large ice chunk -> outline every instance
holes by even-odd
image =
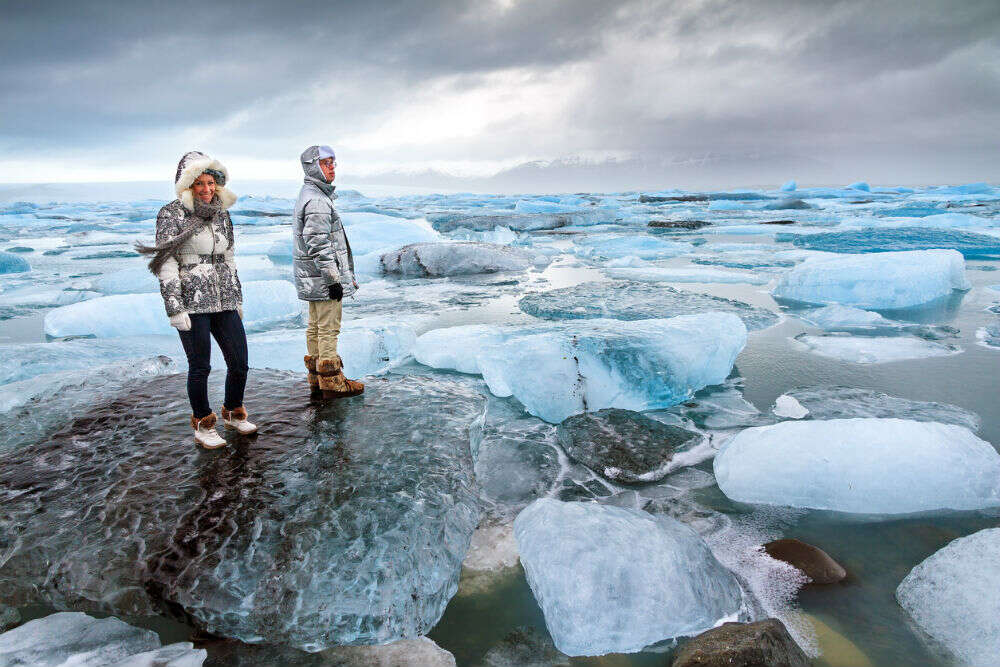
[[[422,635],[435,625],[456,589],[461,565],[480,515],[469,447],[469,425],[483,412],[483,396],[474,383],[409,376],[367,381],[363,397],[329,403],[313,403],[301,373],[254,371],[254,395],[274,398],[251,404],[252,414],[267,425],[267,436],[249,444],[235,436],[223,456],[202,456],[191,446],[180,452],[177,417],[184,401],[184,378],[176,374],[130,385],[129,392],[109,400],[93,400],[84,412],[48,411],[49,430],[31,446],[6,452],[0,475],[0,533],[4,540],[4,567],[0,569],[0,599],[12,606],[37,604],[135,616],[174,613],[208,632],[249,642],[290,645],[313,651],[339,644],[376,644]],[[0,443],[22,427],[6,420],[0,424]],[[211,386],[211,405],[221,405],[220,385]],[[31,494],[23,493],[26,478],[31,478]]]
[[[382,255],[380,261],[384,272],[411,277],[431,277],[500,272],[505,271],[524,271],[532,266],[535,255],[527,250],[498,244],[466,241],[449,243],[424,243],[412,244]]]
[[[200,667],[208,655],[204,649],[194,649],[190,643],[180,643],[162,647],[155,632],[131,626],[116,618],[97,619],[80,612],[59,612],[27,623],[0,635],[0,666],[7,667],[27,666],[36,667]]]
[[[150,334],[175,334],[164,311],[162,298],[158,293],[150,294],[125,294],[106,296],[58,308],[46,314],[44,328],[46,335],[53,337],[78,336],[92,336],[104,338]],[[293,284],[285,281],[252,281],[243,284],[244,310],[244,324],[247,329],[262,329],[280,323],[296,320],[302,312]]]
[[[547,319],[611,318],[621,320],[635,320],[670,317],[714,311],[734,313],[743,320],[748,329],[762,329],[777,323],[779,319],[775,313],[740,301],[676,289],[666,285],[621,280],[590,282],[527,295],[519,300],[519,308],[527,314]]]
[[[482,374],[492,393],[498,396],[516,396],[530,413],[554,423],[581,412],[616,406],[637,411],[674,405],[704,386],[721,383],[729,374],[736,358],[746,343],[747,330],[739,318],[729,313],[709,312],[666,319],[636,320],[624,327],[620,321],[599,319],[581,322],[502,327],[461,327],[434,331],[419,337],[414,349],[415,359],[429,365]]]
[[[932,249],[953,249],[961,252],[964,257],[972,259],[979,258],[986,259],[1000,257],[1000,241],[997,237],[971,232],[925,227],[900,227],[896,228],[876,228],[812,234],[778,234],[774,239],[778,241],[791,241],[797,246],[809,249],[841,253],[875,253]]]
[[[670,517],[652,515],[643,511],[583,502],[565,502],[540,498],[520,513],[515,521],[515,535],[527,580],[545,616],[547,626],[557,648],[568,655],[601,655],[613,652],[635,652],[660,640],[697,634],[740,612],[742,592],[734,576],[716,560],[707,546],[694,531]]]
[[[971,286],[965,276],[965,263],[961,254],[953,250],[926,250],[916,251],[811,258],[784,274],[771,293],[776,298],[808,303],[835,303],[867,309],[900,309],[914,307],[952,294],[953,290],[968,290]]]
[[[714,468],[719,487],[729,497],[740,502],[795,506],[857,513],[896,514],[938,509],[977,509],[1000,504],[1000,456],[992,446],[961,426],[896,419],[859,418],[788,422],[746,429],[725,444],[715,458]]]
[[[896,589],[897,600],[935,644],[958,658],[961,663],[972,667],[994,664],[1000,654],[1000,586],[1000,528],[991,528],[953,541],[913,568]]]

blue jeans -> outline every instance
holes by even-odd
[[[208,399],[208,378],[210,371],[211,337],[215,338],[223,354],[227,367],[224,406],[228,411],[242,406],[248,371],[248,355],[246,335],[241,318],[235,310],[214,313],[190,314],[191,330],[178,332],[188,360],[187,390],[194,417],[200,419],[213,412]]]

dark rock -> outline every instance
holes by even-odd
[[[817,208],[801,199],[791,198],[769,203],[763,206],[763,210],[781,210],[796,209],[803,210]]]
[[[216,635],[317,651],[338,644],[376,644],[424,634],[434,626],[457,588],[461,564],[480,516],[469,444],[469,425],[482,413],[484,400],[475,383],[411,376],[371,380],[362,396],[330,402],[312,400],[301,373],[253,370],[246,400],[261,433],[250,439],[227,433],[228,448],[203,451],[192,442],[183,375],[169,375],[130,384],[128,393],[73,409],[40,411],[37,420],[47,424],[30,445],[6,450],[0,473],[0,547],[0,600],[11,607],[44,604],[57,608],[131,616],[167,614]],[[0,423],[0,444],[24,427],[16,423]]]
[[[860,199],[862,200],[857,200],[849,201],[846,203],[855,205],[872,203],[875,201],[871,199]]]
[[[708,195],[691,195],[669,196],[664,196],[646,195],[644,194],[639,196],[639,203],[653,203],[676,202],[704,202],[709,200]]]
[[[701,435],[676,426],[668,425],[634,411],[610,408],[595,412],[578,414],[568,418],[557,427],[557,437],[567,455],[610,480],[627,484],[639,484],[657,481],[667,474],[669,464],[676,450],[688,448],[701,440]]]
[[[648,223],[648,227],[660,229],[680,229],[695,230],[707,226],[711,226],[710,222],[698,220],[682,220],[678,221],[656,220],[652,220]]]
[[[772,618],[750,624],[727,623],[698,635],[684,644],[675,655],[672,667],[810,667],[810,660],[790,635],[781,621]]]
[[[794,224],[797,222],[793,220],[771,220],[767,221],[763,221],[759,224],[763,224],[784,225]]]
[[[507,635],[498,643],[488,650],[483,658],[482,667],[569,667],[571,663],[568,657],[557,650],[549,636],[529,627],[519,627]]]
[[[17,253],[27,253],[34,252],[34,248],[26,246],[16,246],[12,247],[6,248],[6,252]]]
[[[772,558],[786,562],[800,570],[808,576],[814,584],[832,584],[843,580],[847,575],[846,570],[829,556],[826,552],[818,548],[793,538],[787,538],[770,542],[764,545],[764,549]]]

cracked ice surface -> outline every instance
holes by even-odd
[[[921,422],[898,419],[856,418],[846,419],[787,421],[773,425],[746,429],[725,444],[714,459],[714,469],[719,487],[728,497],[741,502],[791,506],[870,514],[898,514],[940,509],[979,509],[999,505],[1000,456],[993,447],[962,426],[932,422]]]
[[[300,375],[258,370],[253,376],[254,395],[282,397],[248,406],[264,428],[257,438],[233,441],[219,453],[200,450],[181,433],[177,415],[187,414],[183,377],[175,375],[132,384],[129,394],[79,410],[75,419],[63,413],[50,417],[49,434],[33,447],[10,451],[0,472],[0,548],[8,559],[0,573],[0,599],[14,606],[39,602],[57,607],[140,616],[167,612],[214,633],[251,642],[279,643],[315,651],[337,644],[370,644],[423,635],[437,622],[457,588],[460,566],[480,516],[469,448],[469,425],[482,413],[483,397],[470,383],[409,376],[368,382],[364,397],[332,403],[312,403]],[[15,425],[0,425],[2,438]]]
[[[421,336],[414,347],[414,357],[424,365],[481,373],[494,396],[515,396],[530,413],[555,424],[573,414],[610,407],[640,410],[668,407],[683,400],[702,387],[722,383],[730,373],[735,359],[746,343],[746,328],[739,318],[729,313],[710,312],[664,319],[630,321],[625,327],[621,321],[600,319],[566,323],[541,323],[528,326],[491,327],[476,325],[435,330]]]
[[[750,330],[767,328],[778,322],[779,318],[774,312],[738,301],[675,289],[669,286],[630,281],[585,282],[574,286],[527,295],[519,300],[519,308],[527,314],[546,319],[572,319],[609,318],[621,320],[635,320],[661,318],[716,311],[733,313],[741,318]]]
[[[546,624],[557,648],[568,655],[601,655],[612,652],[634,652],[664,639],[695,635],[740,612],[743,594],[734,576],[715,559],[707,545],[692,529],[669,517],[652,515],[644,511],[585,502],[563,502],[548,498],[535,501],[517,516],[514,529],[527,580],[545,616]]]

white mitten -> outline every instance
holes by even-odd
[[[191,328],[191,322],[189,314],[185,311],[169,317],[170,325],[176,328],[180,331],[189,331]]]
[[[242,304],[241,304],[236,307],[236,310],[241,320],[243,319],[243,309]]]

